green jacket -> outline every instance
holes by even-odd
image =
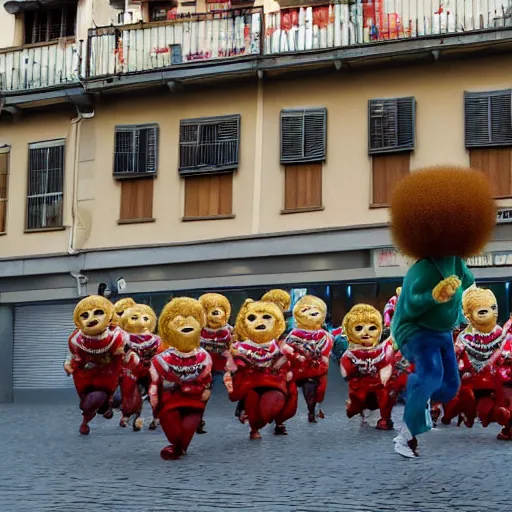
[[[404,344],[417,332],[424,329],[440,332],[450,331],[459,323],[463,291],[471,286],[474,282],[474,277],[462,258],[453,256],[438,259],[428,258],[417,261],[409,270],[404,279],[401,293],[392,319],[391,330],[392,336],[399,349]],[[433,289],[440,281],[454,274],[461,279],[462,284],[450,301],[446,303],[438,303],[432,296]]]

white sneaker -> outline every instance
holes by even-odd
[[[415,458],[419,456],[416,451],[417,447],[417,441],[411,434],[405,425],[404,425],[400,431],[399,435],[393,439],[394,443],[394,448],[395,452],[406,458]]]

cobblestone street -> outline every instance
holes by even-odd
[[[511,511],[510,477],[512,468],[512,444],[496,441],[497,426],[469,429],[445,426],[420,438],[421,459],[405,460],[393,452],[393,432],[381,432],[361,425],[358,419],[348,420],[344,414],[345,386],[339,384],[339,374],[332,372],[324,409],[326,418],[315,425],[308,424],[302,403],[298,416],[289,422],[289,437],[274,437],[269,428],[264,429],[262,441],[249,442],[248,427],[240,425],[233,415],[234,409],[221,385],[217,385],[205,417],[207,434],[195,437],[185,458],[176,462],[163,462],[158,454],[166,442],[162,430],[135,433],[118,427],[118,412],[111,422],[100,418],[93,421],[90,437],[79,437],[80,412],[75,402],[56,405],[0,405],[0,451],[1,457],[0,512],[117,511],[135,512],[180,511],[193,512],[233,510],[266,512],[293,511],[349,512],[382,511],[417,512],[444,511],[458,512]],[[398,421],[402,410],[398,408],[395,415]]]

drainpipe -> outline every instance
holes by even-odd
[[[257,97],[255,140],[254,150],[255,154],[254,179],[253,184],[253,211],[251,231],[252,234],[258,234],[260,230],[260,219],[261,211],[262,189],[263,159],[264,111],[263,113],[264,103],[263,75],[258,74]]]
[[[77,220],[78,202],[78,178],[79,156],[79,150],[81,127],[81,121],[84,119],[92,119],[94,116],[94,110],[90,113],[82,113],[76,106],[78,116],[70,121],[74,129],[74,151],[72,177],[73,182],[72,193],[72,205],[71,209],[72,217],[72,223],[69,235],[67,252],[71,255],[77,254],[79,252],[74,249]]]

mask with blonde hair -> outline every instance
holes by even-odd
[[[378,310],[371,305],[363,304],[356,304],[351,309],[343,319],[342,328],[343,332],[347,337],[350,344],[360,346],[364,348],[370,349],[378,345],[381,337],[383,326],[382,316]]]
[[[204,309],[199,301],[188,297],[173,298],[163,309],[159,319],[158,326],[159,334],[165,347],[172,347],[181,352],[187,353],[199,348],[201,331],[205,325],[206,321]]]
[[[111,324],[114,326],[121,326],[122,322],[122,318],[124,314],[127,309],[136,305],[136,302],[131,298],[127,297],[119,300],[114,304],[114,312],[112,318]]]
[[[271,302],[275,304],[280,308],[283,313],[289,310],[291,303],[291,298],[290,294],[286,291],[282,289],[272,289],[266,293],[262,296],[261,301],[267,302]]]
[[[122,317],[121,327],[127,332],[134,334],[154,333],[156,328],[157,320],[156,314],[150,306],[143,304],[136,304],[133,306],[128,308]]]
[[[211,329],[219,329],[223,327],[228,323],[231,313],[231,305],[226,297],[217,293],[207,293],[198,298],[200,303],[203,307],[206,314],[206,326]]]
[[[277,340],[283,334],[286,325],[283,313],[277,305],[271,302],[255,301],[247,299],[241,309],[237,318],[237,323],[236,327],[239,334],[240,340],[250,340],[259,344],[267,343],[273,340]]]
[[[76,326],[82,333],[88,336],[98,336],[107,330],[110,324],[114,310],[113,304],[108,300],[101,296],[89,296],[80,301],[75,308],[73,315],[73,319]]]
[[[475,287],[465,291],[462,300],[463,313],[474,329],[483,333],[491,333],[497,324],[498,314],[498,309],[496,297],[491,290]]]
[[[321,329],[325,321],[327,311],[327,307],[324,301],[317,297],[312,295],[305,295],[298,300],[293,309],[293,315],[299,329],[310,330],[316,330]]]

